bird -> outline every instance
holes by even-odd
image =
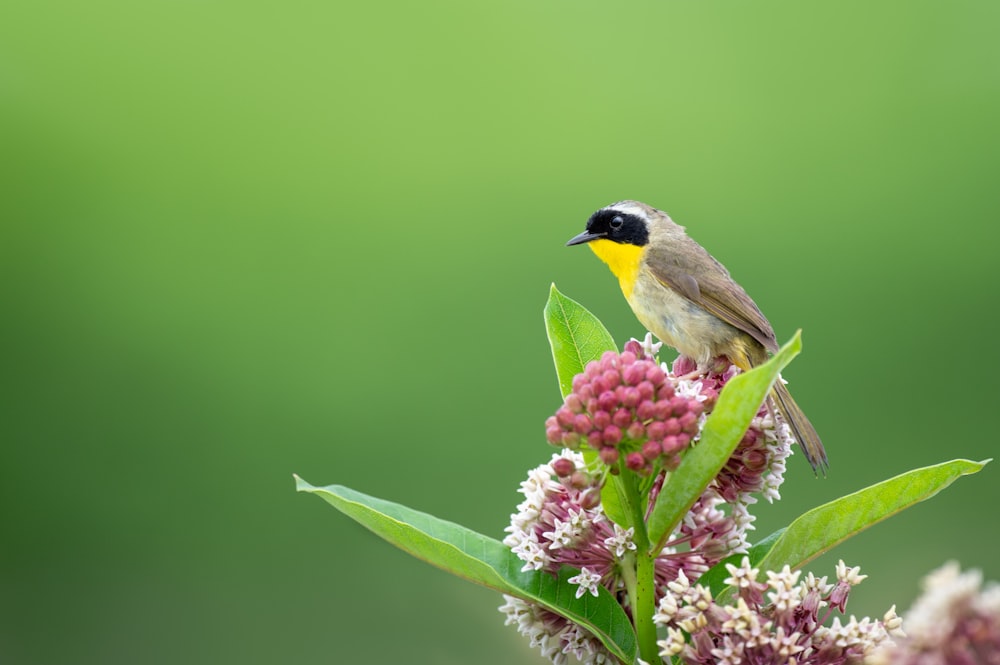
[[[699,372],[704,372],[722,355],[744,372],[760,365],[779,349],[773,328],[747,293],[730,275],[729,271],[663,211],[638,201],[625,200],[604,207],[591,214],[584,231],[568,241],[567,246],[587,244],[617,278],[623,294],[639,322],[663,342],[697,363]],[[825,474],[828,467],[827,454],[815,429],[779,377],[768,397],[769,408],[776,408],[790,427],[814,473],[820,470]]]

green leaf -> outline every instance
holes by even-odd
[[[315,487],[296,476],[296,490],[315,494],[393,545],[441,569],[490,588],[539,604],[590,630],[617,658],[627,663],[635,662],[636,640],[630,621],[622,608],[611,594],[601,587],[596,598],[588,593],[579,598],[575,597],[576,587],[566,581],[579,571],[566,566],[560,571],[558,579],[547,573],[535,571],[521,572],[523,563],[501,542],[458,525],[395,503],[369,496],[342,486]]]
[[[654,552],[658,552],[669,535],[730,457],[766,398],[780,372],[801,350],[801,330],[793,338],[763,365],[736,376],[727,383],[720,395],[717,404],[706,421],[698,444],[686,452],[678,469],[669,476],[660,493],[648,521],[648,533]]]
[[[759,563],[761,570],[777,570],[787,564],[793,568],[797,568],[862,530],[936,494],[960,477],[980,471],[990,460],[980,462],[958,459],[936,465],[913,470],[810,510],[794,520],[781,535]]]
[[[599,359],[605,351],[617,349],[612,336],[598,319],[583,306],[559,292],[553,283],[544,310],[545,323],[562,396],[564,397],[571,392],[573,376],[584,371],[587,363]]]
[[[607,477],[601,489],[601,508],[603,513],[615,523],[624,528],[626,528],[632,523],[626,508],[627,500],[621,493],[622,489],[620,483],[616,482],[616,477]]]

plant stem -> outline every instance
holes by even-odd
[[[648,663],[652,664],[661,662],[657,653],[656,636],[656,628],[653,619],[655,608],[655,556],[648,551],[650,546],[644,519],[643,498],[637,486],[637,476],[624,470],[613,478],[618,485],[619,493],[625,500],[625,507],[633,528],[633,541],[636,546],[636,553],[622,558],[622,574],[629,596],[629,600],[641,658]]]
[[[656,638],[656,628],[653,618],[655,610],[655,558],[644,549],[636,555],[636,572],[637,580],[635,604],[633,608],[633,620],[636,631],[640,653],[644,661],[651,664],[660,662],[657,651]]]

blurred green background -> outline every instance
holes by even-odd
[[[641,332],[606,268],[586,249],[564,247],[594,209],[634,197],[666,210],[730,269],[768,315],[782,342],[803,327],[806,350],[785,374],[830,451],[830,476],[815,480],[800,454],[791,460],[783,503],[758,509],[759,534],[766,534],[807,508],[908,469],[957,457],[980,459],[995,455],[996,353],[1000,139],[1000,4],[993,2],[492,2],[350,3],[346,2],[13,2],[0,10],[0,342],[3,356],[0,431],[0,661],[18,663],[528,663],[540,661],[497,611],[499,595],[450,577],[391,548],[316,499],[294,493],[293,471],[315,484],[339,483],[417,507],[500,538],[526,470],[549,458],[542,422],[560,403],[540,313],[551,281],[602,317],[620,343]],[[858,537],[811,566],[824,575],[841,556],[871,576],[852,596],[852,612],[879,615],[892,603],[908,607],[921,575],[952,557],[1000,579],[997,469],[991,468]]]

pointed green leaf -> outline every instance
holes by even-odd
[[[458,525],[395,503],[369,496],[342,486],[315,487],[296,476],[297,490],[315,494],[393,545],[439,568],[482,585],[539,604],[590,630],[617,658],[627,663],[634,662],[636,651],[635,635],[627,615],[612,595],[602,588],[596,598],[588,593],[579,598],[575,597],[576,586],[567,583],[568,578],[580,571],[565,566],[560,572],[558,579],[546,573],[535,571],[521,572],[523,563],[501,542]]]
[[[982,469],[990,460],[980,462],[959,459],[913,470],[810,510],[794,520],[759,563],[761,570],[777,570],[787,564],[794,568],[799,567],[843,541],[874,524],[934,495],[962,476],[975,473]]]
[[[614,477],[608,477],[601,488],[601,508],[603,513],[615,523],[626,528],[632,523],[626,508],[627,500],[621,494],[622,489],[620,483],[616,482]]]
[[[544,309],[546,329],[551,348],[561,392],[564,398],[571,390],[573,377],[583,371],[588,362],[599,359],[605,351],[617,349],[612,336],[598,319],[580,304],[564,295],[552,284],[549,297]]]
[[[648,523],[649,538],[654,551],[659,551],[666,539],[732,454],[772,387],[780,372],[801,350],[801,330],[766,363],[750,371],[736,376],[727,383],[720,395],[717,404],[706,421],[698,444],[686,452],[678,469],[670,475],[658,497]]]

